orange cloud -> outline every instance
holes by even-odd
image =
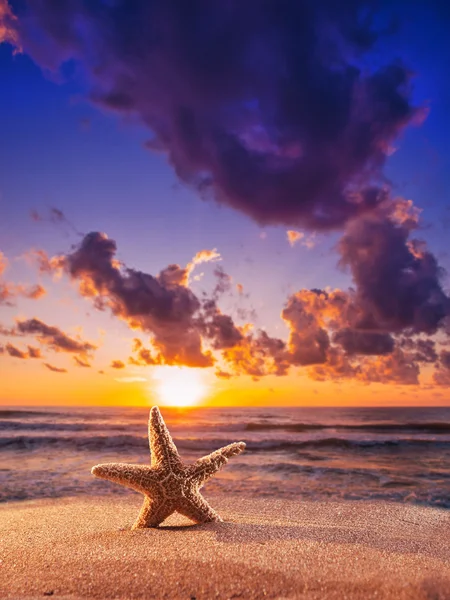
[[[186,275],[186,279],[183,285],[188,285],[189,281],[189,278],[197,265],[204,263],[220,261],[221,257],[220,252],[219,254],[215,248],[211,250],[204,249],[196,253],[191,262],[187,265],[185,269]],[[192,278],[197,281],[201,278],[201,275],[195,276]]]
[[[138,366],[158,365],[162,364],[162,360],[161,355],[153,350],[144,347],[142,342],[139,338],[134,338],[132,352],[135,353],[135,356],[130,356],[128,362],[133,365]]]
[[[116,243],[104,234],[95,232],[86,235],[79,247],[69,255],[46,261],[44,266],[59,269],[61,264],[67,273],[78,282],[81,295],[92,299],[96,307],[102,309],[109,308],[113,314],[127,322],[131,328],[149,332],[154,336],[154,346],[166,364],[183,364],[189,366],[207,367],[213,364],[213,356],[202,348],[202,341],[194,316],[201,307],[201,303],[191,290],[183,285],[185,277],[183,270],[176,265],[171,265],[156,277],[130,268],[123,270],[115,257]]]
[[[209,262],[213,262],[221,260],[221,256],[216,249],[211,250],[202,250],[196,253],[191,262],[190,262],[183,268],[176,264],[172,264],[161,271],[158,277],[163,284],[168,287],[178,285],[186,287],[189,285],[189,279],[193,271],[198,264]],[[199,280],[201,276],[195,276],[193,280]]]
[[[223,379],[228,379],[232,378],[232,374],[231,373],[218,369],[220,370],[216,370],[215,373],[216,377]]]
[[[12,12],[7,0],[0,0],[0,44],[5,42],[14,46],[16,51],[20,51],[19,37],[15,25],[17,19]]]
[[[28,345],[28,351],[21,350],[12,344],[8,342],[5,347],[6,352],[13,358],[26,359],[38,359],[42,358],[41,349]]]
[[[123,361],[119,360],[113,360],[110,366],[115,369],[121,369],[125,368],[125,364]]]
[[[339,244],[343,264],[349,266],[355,282],[355,289],[341,290],[302,289],[288,297],[281,316],[289,330],[287,341],[272,337],[263,330],[254,331],[248,326],[238,326],[230,315],[222,312],[218,304],[221,296],[232,290],[232,278],[219,266],[213,271],[217,282],[212,293],[197,297],[187,286],[190,265],[219,258],[216,250],[198,252],[188,266],[170,265],[155,276],[127,267],[116,258],[116,243],[98,231],[86,235],[78,246],[66,255],[50,259],[44,254],[38,255],[42,270],[63,271],[77,282],[81,295],[89,298],[97,309],[107,309],[134,329],[150,335],[150,348],[135,338],[129,363],[138,366],[161,364],[207,367],[217,364],[218,378],[243,374],[258,378],[267,375],[286,376],[292,367],[301,367],[314,380],[351,379],[365,383],[376,382],[403,384],[419,383],[420,363],[437,363],[436,342],[423,336],[435,333],[449,308],[449,300],[440,287],[437,264],[424,245],[408,240],[409,230],[417,221],[409,203],[400,202],[387,208],[389,219],[375,214],[352,220]],[[391,269],[398,275],[392,295],[382,284],[374,286],[373,277],[379,279],[384,271],[392,279]],[[304,241],[305,235],[289,229],[292,244]],[[405,312],[398,311],[400,301],[412,309]],[[125,368],[125,362],[113,361],[113,368]],[[391,260],[391,244],[395,249],[396,261]],[[441,368],[435,376],[442,381],[444,372]],[[372,260],[377,264],[375,271],[369,269]],[[237,291],[242,294],[243,284],[237,284]],[[404,297],[404,290],[415,292]]]
[[[434,373],[433,380],[438,385],[446,386],[450,386],[450,351],[444,349],[440,354],[437,368]]]
[[[55,366],[48,363],[43,363],[46,368],[53,372],[60,373],[67,373],[67,369],[63,368],[59,368]]]
[[[285,342],[279,339],[270,337],[265,331],[259,331],[253,335],[249,333],[242,337],[239,343],[229,348],[225,348],[222,352],[222,357],[234,374],[238,375],[243,374],[250,375],[256,379],[267,375],[274,374],[279,376],[286,375],[290,366],[287,359],[286,346]]]
[[[8,354],[12,357],[22,359],[27,359],[28,357],[28,353],[23,351],[9,343],[7,343],[5,347]]]
[[[307,236],[302,232],[294,230],[287,230],[287,239],[292,248],[298,242],[300,242],[302,246],[306,247],[308,249],[312,249],[316,245],[315,232]]]
[[[75,338],[71,337],[57,327],[49,325],[36,318],[17,321],[16,330],[19,334],[26,335],[35,335],[39,342],[55,352],[64,352],[78,354],[82,356],[89,355],[98,348],[97,346],[80,338]]]
[[[7,306],[12,306],[14,305],[13,301],[16,297],[16,288],[12,284],[4,283],[0,282],[0,305],[3,304]]]
[[[8,265],[8,261],[5,255],[0,250],[0,275],[2,275],[6,269]]]
[[[40,348],[38,348],[28,345],[28,353],[30,358],[42,358],[42,354]]]
[[[46,290],[42,285],[38,284],[25,288],[23,288],[23,295],[28,298],[31,299],[39,299],[46,295]]]
[[[20,296],[30,299],[40,299],[46,294],[46,290],[39,284],[28,286],[15,284],[8,282],[0,282],[0,304],[4,304],[8,306],[13,306],[16,298]],[[4,254],[0,251],[0,276],[2,276],[8,267],[8,260]]]
[[[202,250],[196,253],[192,260],[192,263],[197,265],[202,263],[221,260],[221,255],[218,253],[216,248],[210,250]]]
[[[49,257],[47,253],[42,249],[30,249],[23,257],[31,263],[37,264],[38,270],[41,274],[53,275],[57,280],[62,275],[64,264],[64,260],[62,256]]]
[[[367,382],[389,383],[405,385],[413,385],[419,383],[419,375],[420,371],[419,366],[415,363],[410,354],[397,347],[391,354],[374,358],[367,359],[362,363],[362,367],[357,378],[362,381]]]
[[[87,360],[75,355],[73,358],[74,361],[77,366],[85,368],[89,368],[92,366],[91,365]]]
[[[300,240],[304,237],[304,233],[298,231],[292,230],[288,230],[287,233],[287,237],[288,241],[292,248],[299,240]]]

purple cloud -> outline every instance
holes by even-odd
[[[372,1],[349,0],[337,6],[335,1],[286,0],[281,11],[278,0],[215,1],[147,0],[108,2],[101,0],[60,0],[56,8],[53,0],[27,1],[9,27],[22,46],[42,67],[55,69],[71,58],[84,66],[92,100],[105,109],[138,117],[153,135],[147,147],[164,153],[180,179],[204,194],[247,214],[260,223],[298,225],[319,230],[342,226],[347,220],[371,209],[378,198],[367,188],[355,196],[354,192],[378,177],[393,141],[420,113],[409,100],[409,71],[396,61],[367,70],[359,68],[361,56],[372,49],[380,36],[371,17]]]

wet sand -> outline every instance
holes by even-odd
[[[399,504],[351,502],[296,502],[272,499],[249,499],[212,496],[209,500],[227,522],[193,526],[183,517],[174,514],[158,529],[129,531],[141,505],[141,497],[87,497],[5,503],[0,505],[0,598],[29,600],[48,597],[70,600],[89,598],[105,599],[166,598],[206,600],[215,599],[337,599],[450,600],[450,511]]]

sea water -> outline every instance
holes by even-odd
[[[450,408],[219,408],[161,409],[183,460],[193,461],[224,445],[236,441],[245,441],[248,447],[245,453],[230,460],[228,465],[207,483],[205,495],[224,492],[249,496],[315,500],[334,499],[397,501],[450,508]],[[150,463],[147,430],[148,408],[59,407],[47,408],[0,407],[0,501],[84,495],[123,494],[136,493],[121,486],[94,478],[89,471],[94,464],[108,462]]]

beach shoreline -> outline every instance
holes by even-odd
[[[193,525],[183,517],[174,514],[158,529],[129,531],[141,505],[141,497],[81,497],[3,503],[0,507],[0,598],[31,600],[48,596],[68,600],[91,598],[177,598],[196,599],[261,598],[343,599],[450,600],[450,514],[448,510],[382,502],[299,502],[275,499],[211,496],[211,502],[224,519],[224,523]]]

